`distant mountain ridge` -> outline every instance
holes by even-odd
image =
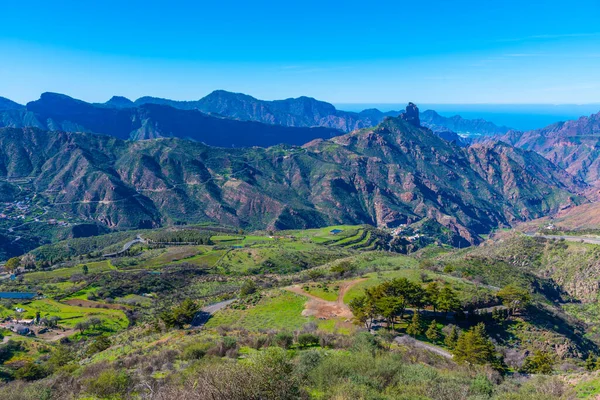
[[[432,110],[427,110],[421,113],[421,118],[423,124],[434,131],[451,131],[459,134],[476,135],[484,135],[482,136],[503,134],[511,130],[511,128],[504,126],[498,126],[491,122],[481,119],[465,119],[458,115],[450,117],[444,117]]]
[[[23,109],[25,107],[24,106],[4,97],[0,97],[0,111],[15,110]]]
[[[401,111],[391,111],[383,112],[376,109],[368,109],[358,112],[351,112],[338,110],[332,104],[307,97],[292,98],[272,101],[259,100],[249,95],[218,90],[197,101],[179,101],[150,97],[143,97],[135,101],[135,106],[149,103],[166,105],[182,109],[197,109],[204,112],[221,115],[237,119],[289,126],[300,126],[309,127],[320,126],[332,128],[347,132],[377,125],[385,118],[389,116],[398,116]],[[459,116],[443,117],[431,109],[421,113],[422,124],[436,132],[447,132],[451,131],[463,134],[489,135],[505,133],[511,128],[496,125],[482,119],[469,120]]]
[[[140,140],[167,137],[176,137],[199,141],[213,146],[228,147],[270,146],[281,143],[300,145],[317,138],[329,138],[342,132],[322,127],[310,128],[299,127],[295,128],[248,121],[240,121],[206,114],[196,110],[183,110],[164,105],[152,104],[144,104],[138,107],[114,107],[87,103],[62,94],[44,93],[39,100],[28,103],[26,108],[0,112],[0,127],[11,127],[16,128],[33,127],[45,130],[75,132],[86,132],[109,135],[122,139]],[[113,98],[110,103],[123,105],[127,103],[125,98]]]
[[[600,112],[586,117],[582,117],[576,120],[555,123],[544,128],[525,132],[519,131],[510,131],[496,138],[523,149],[537,152],[573,175],[591,184],[600,184]]]
[[[177,101],[152,97],[143,97],[133,101],[121,96],[114,96],[105,103],[87,103],[59,93],[43,93],[39,99],[22,106],[8,100],[0,103],[0,127],[23,127],[28,126],[52,130],[81,131],[114,135],[121,138],[144,138],[149,126],[153,132],[149,137],[184,137],[197,139],[204,136],[214,136],[213,132],[202,135],[196,126],[193,135],[157,126],[147,111],[134,111],[142,108],[155,110],[168,107],[190,113],[170,113],[180,117],[185,114],[188,120],[201,113],[220,118],[254,122],[291,128],[326,128],[343,133],[374,126],[389,116],[398,116],[399,111],[382,112],[376,109],[369,109],[358,112],[339,111],[332,104],[307,97],[291,98],[283,100],[268,101],[260,100],[248,95],[217,90],[197,101]],[[424,125],[452,140],[461,141],[452,132],[488,135],[494,133],[505,132],[504,128],[482,120],[468,120],[457,116],[446,119],[433,111],[425,111],[421,117]],[[271,145],[279,143],[267,140],[254,143],[247,137],[243,142],[252,145]],[[323,131],[317,135],[314,130],[309,136],[328,138],[335,134],[331,131]],[[280,143],[301,144],[296,140],[288,140],[284,135],[280,135]],[[269,131],[266,136],[273,137],[273,128],[264,128]],[[142,121],[138,114],[151,119]],[[233,141],[230,145],[241,145],[239,141]],[[221,143],[205,142],[212,145],[224,145]],[[119,124],[114,123],[114,119],[119,119]],[[170,114],[164,110],[161,115]],[[168,124],[173,127],[175,120]],[[253,134],[258,130],[256,125]],[[143,126],[142,132],[137,131]]]
[[[347,223],[362,223],[392,227],[426,218],[433,219],[470,243],[479,243],[478,235],[493,228],[554,213],[565,207],[586,202],[582,194],[588,187],[538,154],[491,141],[464,149],[444,140],[420,125],[418,109],[412,104],[397,118],[388,118],[376,127],[359,130],[327,140],[316,139],[301,147],[277,146],[266,148],[226,149],[174,138],[148,141],[125,141],[107,136],[82,133],[45,132],[32,128],[0,129],[0,178],[31,176],[37,194],[53,193],[53,202],[61,211],[114,228],[136,228],[183,222],[213,222],[246,228],[292,229]]]
[[[134,105],[153,104],[168,105],[175,108],[187,110],[195,109],[207,113],[219,115],[241,120],[252,121],[291,127],[325,127],[347,132],[376,125],[387,116],[397,116],[400,112],[393,111],[384,113],[374,109],[357,113],[337,110],[332,104],[304,96],[297,98],[270,101],[260,100],[245,94],[216,90],[199,100],[195,101],[179,101],[150,97],[143,97],[135,101]]]

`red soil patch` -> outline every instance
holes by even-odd
[[[320,319],[325,319],[340,318],[351,319],[353,315],[350,309],[343,301],[344,296],[348,289],[366,279],[355,279],[357,280],[342,282],[340,285],[337,301],[327,301],[305,292],[300,285],[294,285],[285,289],[289,291],[309,298],[310,300],[305,304],[305,309],[302,313],[303,316],[313,316]]]

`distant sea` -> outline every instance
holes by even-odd
[[[541,128],[556,122],[574,119],[600,112],[600,104],[569,105],[529,104],[422,104],[417,105],[421,111],[431,109],[446,117],[458,115],[468,119],[474,119],[481,118],[496,124],[520,130],[528,130]],[[342,103],[334,105],[340,110],[351,111],[359,111],[370,108],[376,108],[382,111],[403,110],[407,104],[363,104]]]

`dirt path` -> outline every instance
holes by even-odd
[[[348,306],[343,301],[344,296],[351,287],[365,280],[364,278],[353,280],[340,283],[339,292],[336,301],[327,301],[304,291],[300,285],[295,285],[284,289],[311,299],[306,304],[302,314],[304,316],[313,316],[322,319],[341,318],[350,319],[353,317],[352,313]]]

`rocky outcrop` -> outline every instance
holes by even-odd
[[[416,127],[420,127],[421,126],[419,114],[419,110],[417,106],[413,103],[411,101],[407,106],[405,111],[402,112],[399,117],[403,120]]]

